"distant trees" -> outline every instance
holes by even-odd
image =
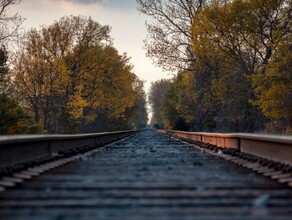
[[[146,106],[147,104],[147,98],[146,94],[144,90],[144,85],[142,80],[137,79],[135,84],[134,86],[134,90],[136,94],[136,98],[134,104],[134,106],[129,109],[128,110],[128,114],[129,120],[128,120],[131,124],[133,126],[137,128],[145,128],[148,122],[148,114]]]
[[[260,0],[236,0],[228,1],[219,1],[206,1],[193,16],[192,22],[189,26],[189,34],[191,38],[191,54],[192,62],[188,63],[188,68],[182,69],[171,85],[171,89],[165,97],[164,108],[160,114],[168,115],[169,120],[173,113],[173,119],[187,124],[191,130],[202,131],[245,132],[264,131],[278,133],[291,133],[292,124],[291,119],[292,106],[291,93],[292,78],[290,73],[292,36],[292,1],[280,0],[272,0],[268,1]],[[174,128],[175,124],[173,120],[168,128]],[[174,3],[183,1],[170,1]],[[175,8],[181,8],[177,4]]]
[[[154,125],[159,128],[163,128],[164,127],[161,114],[162,105],[163,105],[164,98],[166,94],[170,88],[171,82],[170,80],[165,80],[164,79],[154,82],[152,82],[149,93],[149,103],[151,107],[153,115],[152,113],[152,115],[151,124]]]
[[[142,128],[146,127],[148,120],[148,115],[146,107],[145,109],[146,103],[146,95],[144,91],[143,83],[144,82],[136,78],[136,81],[133,86],[135,94],[136,99],[135,97],[134,105],[131,107],[126,109],[124,114],[122,115],[118,118],[120,120],[114,120],[116,128],[116,130],[123,130],[129,128]]]

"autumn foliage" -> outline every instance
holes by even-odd
[[[61,133],[94,132],[109,130],[139,128],[147,123],[147,114],[145,105],[146,99],[143,89],[143,84],[133,72],[129,59],[126,54],[121,54],[113,47],[110,35],[110,27],[102,25],[90,18],[77,16],[64,17],[48,26],[43,26],[40,30],[34,29],[27,32],[17,59],[11,72],[13,95],[19,102],[28,115],[32,117],[33,125],[39,125],[46,133]]]
[[[292,76],[291,72],[292,44],[292,2],[287,0],[216,0],[210,1],[188,0],[176,0],[170,2],[160,1],[156,4],[164,4],[164,9],[171,6],[179,8],[190,3],[199,5],[188,28],[188,32],[191,37],[185,40],[187,44],[192,44],[192,62],[188,64],[187,68],[181,69],[178,74],[173,80],[169,90],[164,97],[163,107],[158,114],[164,117],[164,128],[202,131],[237,132],[262,132],[292,134]],[[155,59],[159,59],[159,51],[152,51],[152,55]],[[176,25],[178,14],[171,17]],[[194,13],[186,7],[184,14],[188,11]],[[171,43],[167,46],[175,46]],[[182,55],[176,54],[177,58]]]

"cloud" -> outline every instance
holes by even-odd
[[[92,4],[96,4],[100,5],[105,3],[109,0],[63,0],[61,1],[65,1],[78,4],[86,4],[84,5]]]
[[[60,0],[62,1],[69,2],[74,4],[83,5],[97,5],[106,7],[111,8],[118,8],[123,9],[128,8],[135,9],[136,7],[136,0]]]

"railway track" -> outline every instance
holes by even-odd
[[[87,148],[82,151],[64,155],[61,157],[41,162],[33,167],[11,170],[17,173],[2,171],[2,192],[0,192],[0,219],[48,219],[52,220],[69,219],[190,219],[285,219],[290,220],[292,215],[292,190],[288,182],[279,183],[278,179],[272,179],[273,176],[263,175],[243,166],[245,158],[238,156],[236,161],[233,155],[213,146],[184,142],[168,135],[162,134],[152,130],[145,130],[131,136],[97,148]],[[261,159],[256,159],[248,164],[255,163],[260,164]],[[289,175],[289,165],[286,165],[285,175]],[[262,163],[262,169],[268,169],[266,164]]]

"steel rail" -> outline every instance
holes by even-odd
[[[139,131],[120,131],[118,132],[109,132],[90,134],[68,135],[20,135],[4,136],[0,136],[0,168],[11,166],[22,163],[43,158],[53,157],[61,153],[73,151],[76,149],[81,148],[101,146],[123,138],[131,135]]]
[[[224,152],[233,152],[238,153],[239,149],[229,148],[218,148],[205,143],[200,144],[196,140],[190,143],[168,135],[160,134],[153,130],[144,130],[130,137],[116,141],[100,148],[96,148],[87,152],[25,169],[20,172],[14,172],[0,179],[0,219],[10,220],[15,219],[95,219],[160,220],[166,219],[173,220],[185,219],[264,220],[291,220],[292,200],[292,169],[288,172],[277,171],[268,172],[269,177],[257,174],[266,171],[266,168],[252,162],[247,163],[246,169],[239,165],[244,158],[235,158]],[[249,168],[252,164],[258,173]]]
[[[191,140],[209,144],[219,147],[236,149],[240,150],[240,152],[249,154],[286,164],[292,165],[292,136],[263,135],[257,134],[235,133],[216,133],[194,132],[188,132],[173,130],[160,130],[161,133],[163,133],[187,140]]]

